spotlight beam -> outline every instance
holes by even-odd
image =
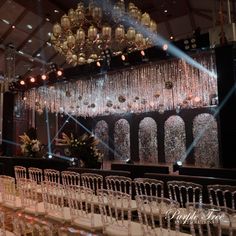
[[[0,139],[0,141],[1,141],[5,143],[11,144],[15,146],[21,146],[21,144],[8,140],[4,139]]]
[[[55,136],[53,138],[50,143],[51,146],[53,142],[61,131],[69,120],[70,118],[69,116],[66,120],[57,132]]]
[[[88,129],[76,119],[72,116],[69,114],[65,112],[66,114],[67,115],[79,125],[86,131],[90,134],[93,135],[94,135],[93,132]],[[103,146],[104,146],[114,154],[117,156],[118,156],[122,159],[124,159],[123,157],[114,150],[110,148],[107,144],[100,139],[96,137]]]
[[[71,161],[72,158],[70,157],[65,156],[56,154],[52,154],[54,155],[53,156],[69,161]],[[48,155],[52,155],[50,152],[47,152]]]
[[[208,122],[201,131],[198,135],[193,141],[192,143],[181,158],[180,161],[182,162],[186,161],[185,160],[193,149],[197,144],[206,131],[209,127],[210,126],[210,122]],[[236,90],[236,84],[235,84],[228,93],[225,97],[223,101],[219,105],[213,114],[214,119],[217,115],[218,115],[220,111],[228,100],[233,94]]]
[[[49,155],[52,155],[52,152],[50,138],[50,132],[49,119],[48,112],[48,108],[46,107],[45,109],[46,123],[47,132],[48,146]]]

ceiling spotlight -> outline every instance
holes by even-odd
[[[125,55],[123,53],[121,57],[122,61],[125,61],[126,59]]]
[[[145,56],[145,51],[143,50],[140,52],[142,56]]]
[[[170,36],[170,40],[173,40],[175,38],[172,36]]]
[[[97,60],[96,65],[99,67],[101,67],[101,63],[98,61]]]
[[[27,28],[31,30],[33,28],[32,25],[28,24],[27,27]]]
[[[51,63],[50,66],[51,73],[52,72],[56,72],[58,68],[58,67],[55,63]]]
[[[26,100],[28,99],[25,97],[23,97],[24,102]]]
[[[58,70],[57,73],[58,76],[62,76],[63,72],[60,70]]]
[[[42,80],[46,80],[47,78],[47,77],[44,73],[41,77]]]
[[[30,82],[34,83],[36,81],[34,77],[31,77],[30,80]]]
[[[163,49],[165,52],[168,48],[168,45],[166,44],[163,45]]]
[[[178,160],[180,161],[176,161],[173,165],[173,172],[179,171],[179,170],[182,166],[183,165],[182,161]]]
[[[12,25],[12,29],[15,29],[15,25]]]
[[[25,81],[24,80],[20,80],[20,85],[25,85]]]
[[[165,8],[164,13],[167,13],[169,11],[166,9]]]

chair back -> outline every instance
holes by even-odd
[[[179,226],[177,220],[173,219],[173,215],[178,211],[179,207],[179,203],[166,198],[161,197],[161,198],[153,196],[142,195],[138,195],[136,198],[138,213],[140,224],[142,225],[143,235],[179,235],[175,232],[179,232]],[[171,228],[173,224],[175,228]],[[169,234],[166,233],[169,232]]]
[[[236,210],[236,204],[235,206],[236,200],[236,186],[224,185],[208,185],[207,188],[208,190],[210,203],[213,205],[216,205],[220,207],[222,206],[227,208],[231,208],[234,210]]]
[[[122,176],[118,176],[112,175],[114,176],[108,176],[105,178],[106,182],[106,185],[107,189],[112,190],[116,192],[118,191],[121,192],[128,194],[131,196],[132,194],[132,179],[128,177]]]
[[[153,179],[147,178],[136,178],[134,180],[136,195],[143,195],[160,197],[164,197],[164,182],[160,180]]]
[[[36,182],[31,180],[32,179],[20,179],[19,182],[19,193],[23,209],[27,208],[31,208],[35,210],[35,213],[39,212],[38,211],[38,206],[39,198],[37,192],[37,184]]]
[[[98,190],[98,194],[100,213],[102,217],[103,226],[104,228],[104,233],[105,231],[107,226],[111,226],[115,230],[123,230],[129,233],[126,235],[132,235],[130,234],[131,230],[130,228],[131,216],[131,195],[119,191],[105,190]]]
[[[80,174],[76,172],[72,171],[62,171],[61,173],[62,179],[62,183],[64,187],[67,186],[80,186]]]
[[[235,226],[232,225],[235,224],[234,217],[235,219],[235,212],[228,208],[221,208],[221,207],[210,204],[205,204],[196,202],[194,203],[187,203],[186,205],[189,215],[195,217],[191,219],[193,220],[188,220],[184,222],[185,225],[189,225],[190,229],[191,235],[196,236],[206,236],[204,235],[212,236],[217,235],[221,236],[222,235],[233,236],[233,227],[234,227],[235,230]]]
[[[26,167],[20,166],[14,166],[15,180],[16,178],[17,187],[18,185],[19,178],[20,179],[27,179],[27,171]]]
[[[53,182],[47,181],[43,181],[42,184],[42,193],[44,206],[46,214],[51,215],[56,215],[63,219],[65,218],[64,211],[64,190],[63,185]]]
[[[44,172],[44,180],[48,182],[56,183],[60,184],[60,172],[56,170],[52,169],[45,169]]]
[[[29,179],[31,179],[31,180],[36,182],[37,184],[41,184],[41,183],[43,180],[43,173],[42,169],[33,167],[29,167],[28,169],[29,175]]]
[[[3,204],[5,204],[13,206],[13,207],[16,206],[16,191],[15,178],[9,176],[5,176],[3,175],[1,176],[0,177],[0,185],[2,197]]]
[[[82,185],[85,187],[93,190],[96,195],[99,189],[103,189],[103,176],[98,174],[88,173],[83,173],[82,175],[81,173]]]
[[[174,200],[180,203],[180,207],[185,207],[185,204],[189,202],[194,202],[192,203],[198,202],[202,202],[202,185],[190,182],[178,181],[168,181],[167,183],[169,195],[170,200]]]
[[[83,220],[91,221],[90,225],[93,229],[94,225],[94,220],[93,216],[94,214],[94,210],[93,197],[95,196],[92,189],[89,189],[85,187],[76,185],[77,186],[70,186],[67,190],[67,195],[70,211],[72,221],[76,220],[79,216],[79,219],[83,218]]]

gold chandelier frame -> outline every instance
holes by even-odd
[[[152,19],[148,13],[144,13],[132,2],[125,4],[124,0],[118,0],[115,4],[111,4],[109,0],[106,0],[104,5],[100,6],[96,1],[90,1],[88,5],[82,2],[79,2],[76,9],[71,8],[68,12],[68,14],[62,15],[60,23],[53,24],[51,39],[52,44],[56,51],[65,57],[68,64],[72,64],[74,66],[89,63],[96,61],[103,60],[107,57],[106,52],[108,49],[111,56],[121,55],[124,51],[129,53],[130,52],[138,50],[143,50],[152,46],[152,42],[149,38],[145,37],[132,26],[126,27],[125,19],[130,18],[135,22],[149,28],[152,32],[157,33],[157,23]]]

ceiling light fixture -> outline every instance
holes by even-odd
[[[47,78],[47,77],[44,73],[41,77],[42,80],[46,80]]]
[[[20,85],[25,85],[25,81],[24,80],[20,80]]]
[[[62,76],[63,73],[62,70],[58,70],[57,73],[58,76]]]
[[[27,27],[27,28],[31,30],[33,28],[32,25],[28,24]]]
[[[143,34],[132,27],[125,27],[126,23],[124,19],[128,16],[133,19],[137,23],[149,28],[153,32],[157,32],[157,25],[155,21],[153,21],[148,13],[144,13],[136,6],[131,2],[126,5],[123,0],[119,0],[113,5],[111,10],[107,10],[107,4],[102,10],[102,7],[91,0],[87,6],[81,2],[78,5],[76,9],[70,9],[67,15],[63,15],[61,18],[61,22],[53,25],[51,40],[52,44],[56,51],[65,56],[67,63],[71,64],[74,66],[92,62],[102,60],[104,51],[108,48],[111,52],[112,56],[121,55],[125,49],[129,52],[146,49],[152,46],[152,43],[150,39],[145,37]]]
[[[30,82],[34,83],[36,81],[34,77],[31,77],[30,80]]]

